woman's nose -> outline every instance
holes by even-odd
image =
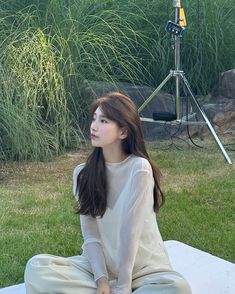
[[[93,130],[97,130],[97,123],[95,119],[93,122],[92,120],[91,126],[92,131]]]

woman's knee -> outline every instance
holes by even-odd
[[[41,272],[44,266],[46,266],[46,264],[49,261],[45,262],[47,258],[46,259],[46,255],[42,254],[40,254],[35,256],[34,256],[29,259],[26,265],[24,276],[25,281],[26,283],[29,281],[36,280],[34,279],[38,280],[42,274]]]
[[[177,276],[176,274],[172,280],[173,284],[172,285],[173,288],[175,293],[178,294],[190,294],[192,293],[191,290],[190,286],[183,276],[182,276],[179,274],[177,274]]]
[[[140,286],[133,292],[136,294],[158,293],[171,294],[191,294],[191,290],[189,285],[185,279],[179,274],[175,272],[165,272],[163,273],[159,273],[147,276],[144,279]]]

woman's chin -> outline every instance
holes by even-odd
[[[101,147],[99,143],[94,140],[91,140],[91,145],[94,147]]]

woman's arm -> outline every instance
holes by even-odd
[[[80,215],[80,221],[82,233],[84,241],[85,250],[89,261],[91,265],[94,276],[94,280],[96,281],[97,285],[97,294],[110,294],[108,280],[108,275],[106,267],[105,260],[102,247],[99,233],[96,218],[86,215]],[[85,164],[81,164],[74,169],[73,174],[73,192],[74,196],[77,200],[79,199],[77,185],[77,179],[78,175],[83,168]]]
[[[102,277],[104,277],[108,279],[108,275],[102,246],[100,239],[96,218],[86,215],[80,215],[80,221],[81,225],[82,233],[84,240],[85,251],[92,268],[94,276],[95,281],[96,281]]]
[[[97,290],[96,294],[111,294],[109,284],[108,279],[104,277],[101,277],[101,278],[97,280]]]
[[[113,291],[114,294],[127,294],[131,293],[132,273],[138,248],[139,239],[142,231],[143,224],[145,220],[147,215],[153,208],[153,187],[154,183],[153,180],[152,171],[144,169],[136,172],[135,173],[132,179],[132,184],[128,196],[126,207],[124,214],[123,223],[121,229],[120,244],[119,257],[120,255],[119,269],[117,287]]]

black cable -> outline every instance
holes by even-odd
[[[175,144],[175,140],[173,139],[177,139],[182,141],[188,145],[189,147],[189,143],[184,139],[178,136],[178,134],[181,130],[182,132],[182,124],[181,121],[178,125],[178,127],[174,133],[170,133],[170,131],[166,128],[167,124],[165,122],[164,127],[165,131],[170,135],[170,139],[171,141],[170,146],[173,146],[179,150],[181,150],[181,148]]]
[[[186,120],[188,123],[189,119],[189,111],[188,113],[189,105],[189,99],[187,95],[189,93],[187,93],[185,85],[183,83],[183,88],[184,94],[186,98]],[[192,138],[191,134],[190,133],[190,128],[188,124],[187,123],[187,128],[186,126],[188,137],[192,144],[198,148],[204,148],[204,147],[197,144],[195,142]],[[196,121],[198,121],[197,119],[197,115],[196,117]]]
[[[203,146],[196,144],[194,140],[192,138],[189,130],[189,126],[187,124],[187,133],[190,140],[192,144],[196,146],[198,148],[202,148],[200,149],[205,148]]]

